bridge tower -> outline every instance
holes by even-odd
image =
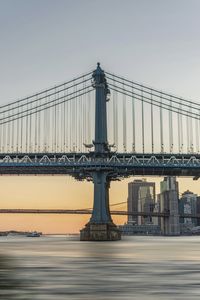
[[[109,203],[109,189],[111,177],[112,169],[102,167],[100,168],[94,168],[93,170],[89,171],[93,181],[94,187],[94,199],[93,210],[91,218],[88,224],[86,224],[85,228],[81,230],[80,235],[80,240],[95,241],[106,241],[121,240],[121,234],[119,230],[113,222],[110,214]],[[108,142],[107,137],[107,114],[106,103],[108,99],[109,90],[104,72],[101,68],[99,62],[96,69],[93,73],[93,86],[96,92],[95,101],[95,138],[93,142],[94,148],[94,160],[98,158],[98,161],[104,160],[104,158],[108,156],[110,151]]]

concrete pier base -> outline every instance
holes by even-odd
[[[120,231],[114,223],[99,223],[101,224],[88,223],[80,232],[80,240],[83,241],[112,241],[121,240],[121,233]]]

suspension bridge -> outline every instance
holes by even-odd
[[[81,233],[81,240],[120,240],[120,233],[112,220],[109,205],[109,185],[112,180],[120,180],[126,177],[137,175],[172,176],[191,176],[195,179],[200,178],[200,143],[199,139],[200,127],[200,104],[135,82],[109,72],[103,71],[98,62],[96,70],[84,74],[71,80],[42,91],[25,98],[0,106],[0,174],[18,175],[33,174],[56,174],[73,176],[75,179],[92,181],[94,185],[94,204],[90,220]]]

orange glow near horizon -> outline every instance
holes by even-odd
[[[7,208],[64,209],[71,209],[92,208],[93,204],[93,184],[90,182],[78,182],[67,176],[2,176],[0,179],[0,204],[0,208]],[[1,216],[0,231],[7,230],[24,230],[22,231],[34,230],[41,231],[45,233],[77,233],[88,221],[90,217],[89,215],[23,215],[3,214]],[[126,201],[128,193],[128,182],[132,181],[137,178],[132,177],[121,181],[112,182],[110,190],[110,204]],[[179,189],[181,193],[186,190],[189,189],[195,193],[200,194],[200,186],[199,181],[193,181],[192,178],[184,178],[178,179],[179,183]],[[116,224],[122,224],[127,221],[127,216],[114,216],[113,219]],[[159,184],[163,177],[156,178],[148,177],[147,180],[156,182],[156,193],[159,193]],[[117,206],[113,209],[126,210],[126,204]]]

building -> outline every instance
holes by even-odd
[[[144,225],[137,225],[129,223],[123,225],[119,225],[119,228],[123,236],[124,235],[161,235],[160,227],[157,225],[152,224]]]
[[[153,182],[148,182],[144,179],[142,180],[135,180],[132,182],[128,184],[128,199],[127,203],[128,207],[128,212],[153,212],[155,203],[155,183]],[[140,225],[152,224],[152,217],[148,217],[134,216],[128,215],[128,224],[132,223]]]
[[[200,196],[198,196],[197,199],[196,212],[196,213],[200,215]],[[198,219],[197,220],[197,226],[200,226],[200,218]]]
[[[196,214],[200,209],[199,196],[198,198],[196,193],[195,195],[192,191],[186,190],[182,195],[179,202],[179,210],[180,214]],[[193,227],[198,225],[197,219],[189,218],[180,218],[180,223],[192,228]]]
[[[167,213],[170,215],[167,217],[162,217],[160,221],[161,225],[161,230],[162,234],[167,235],[175,236],[180,234],[179,212],[178,199],[179,192],[178,189],[178,182],[177,182],[175,177],[164,177],[164,180],[161,182],[160,187],[159,204],[160,202],[160,212],[163,213]]]

